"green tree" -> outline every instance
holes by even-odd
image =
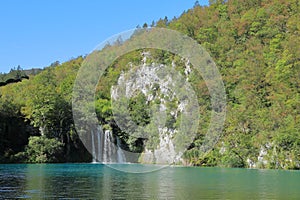
[[[29,138],[29,142],[25,152],[26,160],[26,162],[33,163],[49,163],[58,162],[62,161],[61,154],[62,156],[63,148],[63,143],[60,142],[56,139],[50,139],[43,136],[41,137],[35,136]]]

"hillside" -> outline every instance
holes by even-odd
[[[186,60],[169,52],[151,49],[143,49],[128,53],[115,61],[108,69],[98,85],[95,98],[96,114],[105,130],[109,130],[120,139],[122,149],[134,152],[155,151],[161,139],[154,135],[147,143],[138,137],[141,129],[130,135],[120,130],[112,117],[111,88],[121,81],[120,77],[130,70],[130,64],[153,75],[150,69],[142,68],[145,52],[149,52],[147,63],[158,63],[167,66],[176,65],[175,69],[180,72],[195,91],[200,107],[199,112],[202,117],[196,138],[183,155],[184,164],[205,166],[245,167],[288,169],[300,169],[300,39],[300,6],[298,0],[243,0],[221,1],[215,0],[207,7],[202,7],[197,4],[178,18],[170,20],[165,18],[157,21],[154,26],[176,30],[194,39],[209,52],[221,74],[225,85],[227,100],[226,120],[221,138],[212,150],[203,156],[200,149],[209,124],[211,108],[208,90],[201,76],[190,65],[191,73],[185,74],[188,65]],[[67,62],[46,68],[34,77],[24,81],[7,85],[0,88],[0,162],[54,162],[91,161],[92,157],[84,147],[74,126],[72,115],[72,94],[73,84],[84,57],[79,57]],[[145,93],[137,92],[129,100],[129,114],[134,121],[147,128],[148,133],[152,134],[154,128],[150,121],[152,107],[168,98],[169,102],[165,104],[167,113],[174,113],[179,105],[177,100],[154,84]],[[167,132],[178,131],[179,115],[166,114],[166,124]],[[148,102],[150,94],[157,97]],[[108,47],[112,52],[117,44]]]

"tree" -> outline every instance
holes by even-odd
[[[63,143],[60,142],[56,139],[50,139],[43,136],[41,137],[35,136],[29,138],[29,142],[25,152],[26,160],[26,162],[33,163],[49,163],[58,162],[62,161],[61,154],[62,156],[63,148]]]

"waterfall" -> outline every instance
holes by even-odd
[[[96,132],[92,131],[91,132],[91,136],[93,163],[99,162],[106,163],[125,163],[126,161],[125,155],[122,149],[121,148],[121,142],[119,138],[115,137],[116,138],[114,141],[114,137],[111,130],[107,130],[103,133],[102,129],[99,126]],[[114,143],[115,140],[117,144]],[[96,138],[95,136],[96,133]]]
[[[112,158],[111,157],[111,132],[110,130],[106,130],[104,134],[104,143],[103,147],[104,145],[103,152],[103,158],[102,162],[107,163],[111,162]]]
[[[97,144],[98,144],[97,146],[98,150],[98,154],[97,159],[99,161],[101,161],[103,156],[101,155],[103,154],[102,151],[101,145],[102,147],[101,141],[103,141],[103,133],[100,127],[98,127],[97,132],[97,140],[98,140]]]
[[[92,152],[93,162],[92,160],[93,163],[97,162],[96,157],[96,153],[94,139],[94,133],[95,132],[91,131],[91,135],[92,145]]]
[[[121,142],[119,138],[117,136],[117,149],[118,147],[117,152],[117,161],[118,163],[122,163],[126,162],[125,159],[125,155],[122,149],[121,148]]]

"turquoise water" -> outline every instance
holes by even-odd
[[[241,169],[206,168],[188,167],[169,167],[150,173],[141,173],[137,174],[121,172],[101,164],[38,164],[34,165],[18,164],[11,165],[0,165],[0,199],[110,199],[300,199],[300,171],[257,170]],[[124,165],[124,167],[133,171],[137,168],[144,167],[140,165]]]

